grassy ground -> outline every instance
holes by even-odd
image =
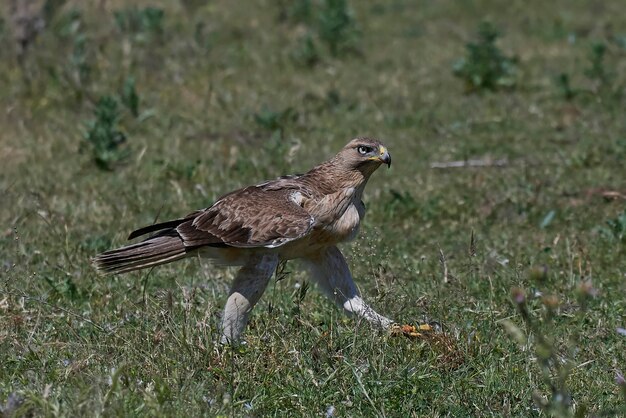
[[[217,1],[195,8],[195,2],[155,1],[148,4],[165,11],[163,19],[140,17],[125,25],[121,1],[102,2],[99,7],[68,1],[17,63],[10,33],[9,9],[2,8],[0,67],[0,405],[15,412],[40,415],[427,416],[525,416],[624,413],[624,401],[615,373],[626,372],[626,337],[616,330],[626,327],[626,214],[626,124],[625,116],[626,20],[622,1],[497,2],[493,1],[352,1],[353,25],[331,25],[319,1],[307,15],[306,2],[259,1],[249,4]],[[315,291],[306,292],[306,277],[290,262],[287,277],[273,282],[252,317],[245,345],[235,350],[215,344],[220,310],[233,272],[194,260],[113,278],[98,277],[88,262],[94,253],[121,244],[131,229],[207,206],[219,195],[241,186],[306,169],[330,156],[356,134],[383,138],[393,156],[393,168],[375,173],[366,192],[368,215],[359,240],[344,247],[361,290],[378,310],[402,323],[439,322],[446,334],[415,340],[388,336],[343,315]],[[473,92],[451,71],[485,19],[503,32],[497,44],[505,56],[516,56],[515,88]],[[85,139],[100,97],[109,95],[119,101],[119,119],[104,129],[104,140],[124,134],[127,142],[103,157]],[[500,166],[431,169],[432,162],[507,160]],[[94,158],[108,159],[111,170],[100,169]],[[133,104],[130,76],[135,80],[138,107]]]

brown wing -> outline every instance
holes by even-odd
[[[216,245],[220,244],[235,247],[264,247],[271,248],[280,246],[288,242],[302,237],[310,231],[314,219],[294,199],[294,195],[302,192],[289,188],[268,189],[263,185],[245,188],[229,194],[223,197],[212,206],[200,212],[195,212],[193,219],[188,218],[175,228],[183,240],[186,246]]]

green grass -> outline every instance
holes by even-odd
[[[622,1],[501,2],[482,0],[468,2],[352,1],[350,50],[342,53],[341,40],[320,39],[317,16],[290,20],[286,3],[259,1],[255,3],[144,1],[129,16],[139,19],[133,30],[121,30],[113,12],[124,10],[124,2],[115,0],[102,9],[69,0],[18,63],[13,54],[8,7],[0,9],[0,244],[0,406],[12,396],[22,399],[21,412],[49,416],[122,415],[324,416],[333,407],[336,416],[526,416],[624,413],[624,399],[615,380],[616,370],[626,371],[626,338],[615,331],[626,326],[626,250],[620,218],[626,206],[626,121],[624,114],[626,79],[626,19]],[[208,206],[217,196],[241,186],[308,168],[332,155],[356,134],[383,138],[393,157],[393,168],[375,173],[365,193],[368,214],[358,241],[344,246],[362,293],[382,313],[403,323],[440,322],[448,343],[390,337],[344,315],[312,289],[301,299],[304,276],[292,262],[286,279],[273,282],[252,316],[245,346],[233,349],[216,344],[218,318],[233,272],[195,259],[114,278],[98,276],[88,262],[95,253],[124,243],[126,235],[134,228]],[[517,57],[515,89],[468,94],[453,70],[483,21],[490,21],[501,34],[497,44],[504,55]],[[99,169],[84,141],[98,101],[105,96],[118,97],[120,113],[114,130],[124,134],[126,157],[109,171]],[[468,159],[507,159],[503,167],[433,169],[431,163]],[[305,35],[314,47],[315,59],[295,60]],[[550,382],[561,385],[572,401],[552,397]],[[511,297],[513,289],[524,289],[525,303],[517,307]],[[590,279],[594,289],[588,298],[581,298],[580,285]],[[128,105],[129,80],[134,80],[134,105]],[[554,399],[542,410],[532,398]],[[313,15],[323,2],[311,1]],[[554,372],[569,370],[561,380]]]

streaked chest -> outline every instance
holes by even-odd
[[[334,244],[353,240],[358,234],[360,226],[360,223],[365,214],[365,208],[360,198],[361,197],[355,197],[344,213],[333,222],[330,223],[317,231],[318,239],[328,244]]]
[[[357,192],[351,199],[351,201],[346,210],[334,220],[323,225],[315,226],[311,232],[303,239],[297,240],[288,244],[281,248],[281,258],[287,259],[298,258],[307,253],[316,252],[325,247],[352,240],[358,235],[361,221],[365,215],[365,207],[361,199],[361,193]]]

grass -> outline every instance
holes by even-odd
[[[103,9],[68,0],[19,60],[15,60],[8,7],[1,7],[0,61],[0,404],[9,412],[40,415],[379,416],[519,416],[619,415],[624,412],[625,337],[615,330],[626,325],[626,262],[622,223],[626,204],[624,97],[626,78],[625,19],[622,2],[557,1],[534,5],[478,0],[471,2],[349,2],[350,20],[358,29],[358,54],[331,50],[336,39],[319,43],[316,26],[282,18],[285,6],[264,1],[241,7],[231,2],[142,2],[133,10],[118,0],[106,2]],[[240,186],[307,169],[325,159],[356,134],[384,138],[394,160],[393,168],[375,173],[366,192],[368,214],[359,240],[344,247],[362,291],[378,310],[402,323],[439,322],[446,339],[408,340],[372,331],[367,325],[346,317],[305,283],[295,263],[272,284],[253,314],[245,345],[235,349],[216,344],[218,317],[233,273],[196,259],[114,278],[97,276],[88,261],[97,252],[121,244],[131,229],[207,206],[218,196]],[[469,93],[452,71],[485,20],[502,30],[497,48],[517,60],[515,90]],[[85,152],[85,134],[101,96],[119,97],[125,107],[112,130],[125,133],[127,157],[107,171],[99,169],[91,152]],[[431,163],[467,160],[507,160],[503,166],[433,169]],[[316,53],[306,52],[303,66],[294,60],[304,36],[311,36]],[[311,1],[312,10],[334,3]]]

